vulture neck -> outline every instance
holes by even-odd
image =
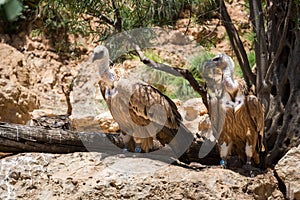
[[[110,70],[106,70],[103,74],[102,72],[101,78],[103,82],[104,82],[107,87],[112,88],[114,85],[115,79],[114,72],[113,74]]]
[[[118,91],[115,86],[115,78],[114,73],[113,73],[109,70],[105,71],[101,76],[101,80],[104,84],[105,87],[104,98],[107,100],[113,97],[117,94],[118,94]],[[110,108],[110,105],[109,106]]]
[[[238,83],[233,77],[233,70],[228,67],[223,70],[223,82],[225,89],[230,95],[232,99],[233,100],[234,100],[238,90]]]

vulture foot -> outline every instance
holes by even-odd
[[[227,163],[223,158],[220,162],[220,165],[224,168],[226,168],[227,164]]]
[[[123,153],[128,153],[128,148],[126,147],[124,148],[123,149]]]
[[[136,147],[135,150],[136,153],[141,153],[141,151],[142,151],[140,147]]]

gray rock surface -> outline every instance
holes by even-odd
[[[283,182],[285,184],[286,190],[286,194],[287,198],[291,199],[295,199],[299,200],[300,198],[300,145],[297,147],[295,147],[288,151],[288,152],[278,163],[275,167],[275,170],[279,177]]]

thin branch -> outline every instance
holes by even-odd
[[[119,8],[118,7],[115,2],[115,0],[112,0],[112,5],[115,12],[116,22],[115,21],[114,25],[118,32],[121,32],[123,30],[122,19]]]
[[[201,41],[205,40],[209,40],[208,39],[212,34],[216,32],[218,27],[220,24],[220,19],[217,24],[215,26],[213,30],[202,38]]]
[[[184,33],[184,35],[186,35],[189,29],[191,23],[192,17],[192,9],[190,6],[189,13],[189,19],[186,29]]]
[[[99,18],[101,19],[106,23],[112,26],[116,26],[115,25],[114,21],[110,19],[110,18],[103,14],[100,14]]]
[[[262,102],[264,100],[263,99],[267,98],[268,94],[269,94],[270,88],[268,88],[265,82],[265,75],[267,71],[267,59],[268,55],[267,40],[264,24],[263,12],[261,2],[257,0],[254,0],[250,1],[250,12],[251,22],[252,22],[257,39],[255,41],[255,47],[256,65],[257,69],[256,88],[257,95]]]
[[[133,46],[139,57],[142,62],[146,65],[150,67],[158,70],[163,71],[178,77],[182,77],[186,79],[190,84],[195,91],[199,93],[202,98],[202,100],[207,109],[208,109],[207,91],[205,89],[201,88],[199,84],[195,79],[190,71],[186,69],[172,67],[168,65],[162,63],[158,63],[146,57],[145,55],[137,44],[133,44]]]
[[[73,79],[69,85],[68,86],[66,91],[65,88],[63,84],[61,86],[63,92],[65,96],[67,105],[67,115],[69,115],[69,117],[72,113],[72,106],[70,98],[70,93],[73,91],[74,81]],[[67,73],[61,78],[61,82],[63,83],[65,82],[65,78],[68,76],[72,76],[72,74],[71,73]]]
[[[255,84],[256,80],[256,77],[251,70],[247,56],[245,49],[236,29],[233,24],[231,20],[230,16],[227,11],[227,9],[223,0],[217,1],[220,7],[220,10],[221,18],[224,24],[225,28],[230,40],[231,45],[237,57],[238,61],[240,65],[246,82],[249,87],[250,85],[250,81]]]
[[[285,44],[287,31],[288,29],[289,17],[291,12],[292,4],[292,0],[290,0],[288,7],[287,15],[286,15],[284,23],[283,33],[280,40],[278,50],[277,50],[275,55],[269,67],[268,68],[265,78],[266,82],[269,83],[270,83],[270,80],[269,80],[274,68],[275,64],[278,60],[281,53]]]

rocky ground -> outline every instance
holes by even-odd
[[[108,157],[102,153],[76,153],[63,155],[34,153],[27,153],[1,159],[0,184],[0,198],[3,199],[250,199],[284,199],[283,194],[279,191],[277,181],[272,170],[268,170],[254,177],[247,177],[231,170],[211,166],[201,168],[197,170],[184,168],[180,166],[167,165],[158,161],[148,159],[116,156]]]
[[[26,153],[14,155],[1,154],[0,165],[0,199],[239,199],[300,199],[300,147],[290,149],[288,154],[280,160],[274,169],[269,169],[256,173],[250,174],[241,169],[231,170],[222,168],[218,166],[205,166],[195,163],[191,166],[168,165],[159,161],[143,158],[136,158],[123,155],[108,156],[104,153],[81,152],[69,154]],[[102,98],[97,87],[95,74],[90,71],[85,62],[95,44],[86,42],[82,50],[85,54],[80,58],[72,58],[62,59],[48,44],[46,39],[20,33],[12,37],[0,34],[0,120],[13,123],[26,124],[30,119],[43,115],[67,114],[67,101],[64,93],[73,80],[76,84],[70,96],[73,107],[72,117],[74,125],[77,130],[98,127],[105,131],[112,132],[118,130],[118,126],[113,120],[102,102]],[[187,127],[195,133],[205,134],[210,127],[207,111],[198,97],[183,102],[176,100]],[[191,25],[187,32],[189,37],[197,41],[201,40],[201,35],[206,31],[218,30],[213,32],[220,41],[213,52],[224,52],[232,54],[229,43],[225,38],[226,32],[222,26],[216,26],[220,22],[216,20],[205,26]],[[240,11],[244,5],[238,1],[229,1],[230,11],[241,32],[248,28],[247,12]],[[185,32],[188,21],[183,19],[177,23],[176,28],[181,32]],[[245,45],[249,50],[252,46],[245,40]],[[128,69],[132,64],[125,64]]]

